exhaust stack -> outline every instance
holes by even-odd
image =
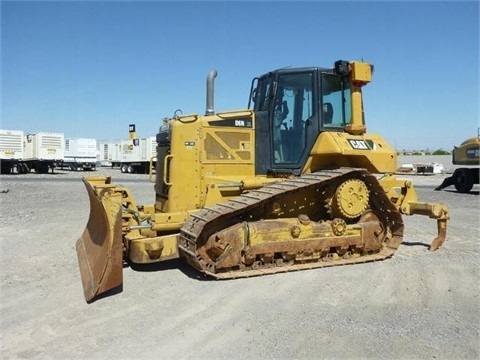
[[[206,111],[205,116],[214,115],[214,80],[217,75],[217,71],[215,70],[211,70],[208,75],[206,85],[207,90],[206,103]]]

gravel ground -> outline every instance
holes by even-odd
[[[480,359],[479,242],[480,235],[479,186],[470,194],[458,194],[454,190],[432,191],[446,175],[411,176],[421,200],[447,203],[451,212],[447,241],[439,251],[430,253],[427,249],[436,232],[435,221],[420,216],[406,217],[404,242],[392,258],[381,262],[288,273],[254,278],[223,281],[207,280],[179,259],[143,270],[124,269],[124,288],[122,293],[99,300],[89,305],[84,302],[74,243],[87,223],[89,203],[80,179],[86,173],[59,171],[54,174],[0,175],[1,311],[0,353],[2,359],[28,358],[125,359],[374,359]],[[144,175],[121,174],[118,170],[102,168],[88,175],[112,175],[114,181],[130,188],[140,204],[154,202],[153,186]],[[403,164],[411,161],[399,159]]]

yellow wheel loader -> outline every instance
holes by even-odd
[[[157,136],[155,204],[138,206],[128,188],[112,185],[110,177],[88,177],[83,179],[89,196],[91,209],[86,229],[76,245],[85,298],[90,303],[102,294],[121,289],[123,262],[139,264],[158,262],[181,257],[194,267],[213,278],[230,279],[321,267],[377,261],[391,257],[402,241],[404,227],[401,215],[421,214],[437,220],[437,235],[429,248],[434,251],[444,243],[449,215],[446,205],[419,202],[411,181],[394,178],[397,157],[394,150],[381,136],[366,133],[361,88],[371,81],[373,67],[369,63],[339,60],[330,68],[309,67],[280,69],[252,79],[248,108],[242,110],[214,112],[214,82],[217,72],[212,70],[207,77],[206,115],[177,115],[161,123]]]
[[[454,165],[475,166],[477,167],[465,167],[457,168],[452,175],[452,176],[445,178],[441,185],[434,189],[437,190],[441,190],[452,185],[453,185],[459,193],[468,193],[472,189],[474,184],[479,184],[480,164],[480,127],[477,130],[477,137],[470,138],[462,142],[459,147],[454,147],[452,154],[452,162]]]

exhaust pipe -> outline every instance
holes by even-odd
[[[214,115],[214,80],[217,75],[217,71],[215,70],[211,70],[208,75],[206,85],[207,90],[206,103],[206,111],[205,116]]]

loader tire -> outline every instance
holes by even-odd
[[[472,174],[469,170],[469,169],[464,168],[460,168],[455,171],[453,177],[454,175],[454,185],[456,189],[459,193],[467,193],[472,189],[474,181],[473,178]]]

